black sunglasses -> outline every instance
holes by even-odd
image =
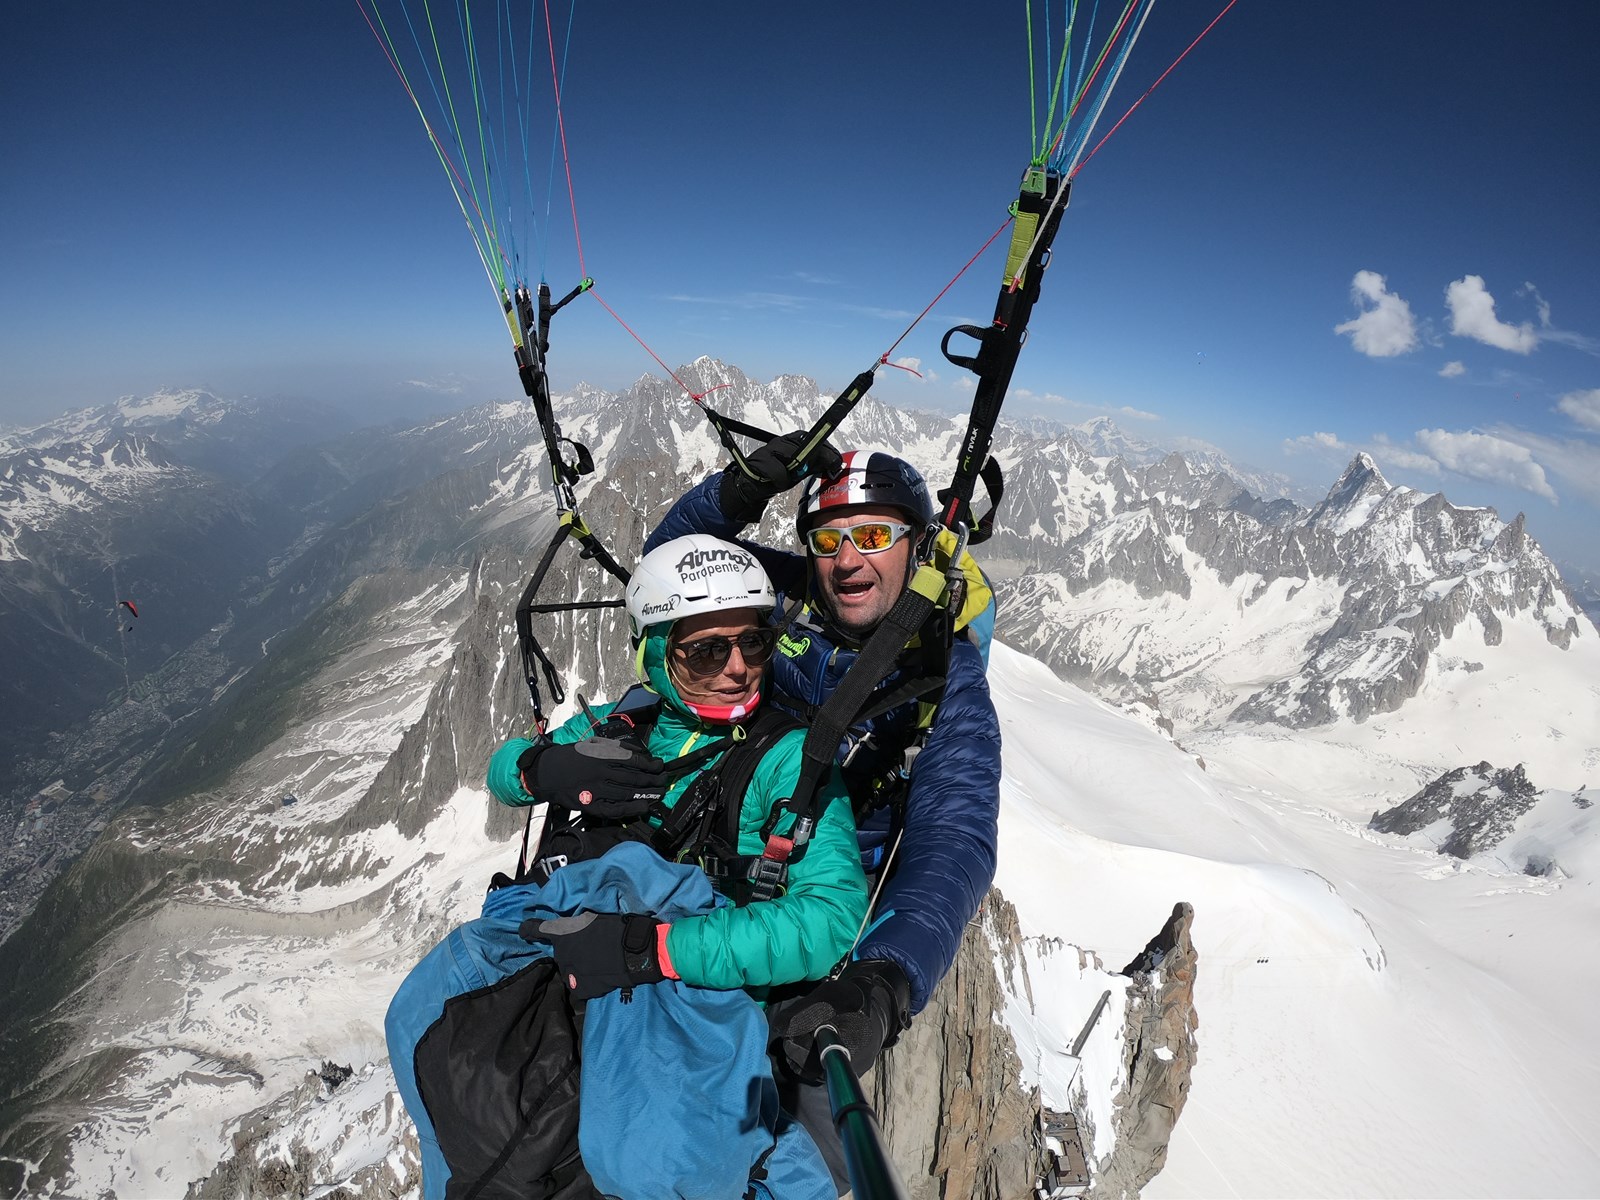
[[[776,630],[764,627],[746,631],[734,637],[716,635],[672,647],[690,673],[701,676],[713,675],[723,670],[729,660],[733,647],[737,646],[745,664],[750,667],[760,667],[770,659],[776,642]]]

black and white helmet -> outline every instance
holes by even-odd
[[[640,640],[649,626],[709,612],[746,608],[769,612],[775,607],[774,591],[768,575],[755,556],[742,547],[706,534],[691,534],[668,541],[646,554],[633,572],[624,597],[632,638]]]

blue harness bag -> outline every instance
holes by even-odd
[[[422,1155],[424,1200],[480,1198],[587,1200],[600,1195],[643,1200],[833,1200],[836,1192],[815,1143],[780,1110],[766,1049],[768,1026],[761,1008],[744,992],[703,989],[670,980],[592,999],[575,1012],[545,944],[524,942],[517,929],[524,920],[574,915],[581,911],[649,913],[666,922],[702,913],[721,901],[698,866],[668,863],[642,843],[623,843],[596,860],[566,865],[546,885],[520,884],[489,893],[481,917],[456,928],[411,971],[392,1000],[385,1022],[390,1058],[401,1096],[416,1125]]]

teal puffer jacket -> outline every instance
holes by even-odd
[[[786,894],[742,907],[727,906],[673,923],[666,946],[674,969],[686,983],[713,988],[761,988],[822,977],[850,950],[867,908],[867,884],[860,863],[855,827],[842,781],[834,769],[818,795],[816,827],[803,855],[790,865]],[[668,762],[726,734],[727,726],[704,723],[684,705],[664,668],[667,626],[648,629],[639,654],[640,677],[664,699],[647,743],[651,754]],[[765,847],[759,832],[774,806],[791,794],[800,774],[804,730],[796,729],[784,736],[757,764],[740,808],[738,852],[759,855]],[[489,790],[504,804],[525,806],[539,801],[522,787],[515,761],[533,743],[520,737],[504,743],[492,756],[488,776]],[[592,731],[588,718],[579,714],[550,734],[557,744],[581,741]],[[672,808],[699,772],[692,772],[676,782],[663,801]],[[778,826],[778,834],[787,834],[794,821],[790,817]],[[601,719],[611,710],[608,704],[594,709]],[[720,757],[701,769],[713,769]]]

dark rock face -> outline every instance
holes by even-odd
[[[1091,1195],[1099,1200],[1111,1197],[1134,1197],[1164,1166],[1171,1135],[1186,1103],[1198,1050],[1196,1033],[1199,1023],[1193,1000],[1198,957],[1189,935],[1195,912],[1189,903],[1177,903],[1166,925],[1124,971],[1132,980],[1123,1035],[1127,1086],[1117,1098],[1116,1145],[1108,1160],[1095,1165]]]
[[[1010,1200],[1030,1197],[1046,1162],[1041,1116],[1070,1117],[1069,1129],[1087,1129],[1087,1113],[1042,1114],[1038,1093],[1020,1089],[1021,1064],[1012,1034],[999,1016],[1004,1006],[1001,976],[1014,977],[1023,946],[1015,910],[997,891],[991,891],[953,966],[909,1031],[884,1055],[865,1082],[884,1131],[886,1143],[912,1200]],[[1133,1197],[1164,1165],[1167,1144],[1186,1100],[1197,1053],[1193,994],[1197,957],[1189,935],[1194,909],[1181,903],[1138,960],[1122,972],[1130,978],[1123,1026],[1092,1025],[1081,1036],[1113,1038],[1122,1046],[1121,1088],[1114,1100],[1113,1150],[1090,1167],[1092,1197]]]
[[[1511,832],[1517,821],[1535,805],[1540,793],[1527,778],[1522,765],[1496,771],[1487,761],[1448,771],[1393,809],[1372,815],[1370,827],[1381,832],[1403,835],[1414,834],[1442,820],[1449,823],[1449,832],[1439,846],[1440,852],[1464,859],[1498,846]]]
[[[913,1200],[965,1197],[1000,1200],[1030,1195],[1042,1156],[1036,1099],[1017,1087],[1021,1066],[1012,1035],[998,1017],[1002,1004],[991,944],[1016,951],[1021,942],[1015,910],[995,892],[990,892],[978,924],[969,927],[957,959],[911,1027],[883,1057],[865,1081],[890,1153]]]

